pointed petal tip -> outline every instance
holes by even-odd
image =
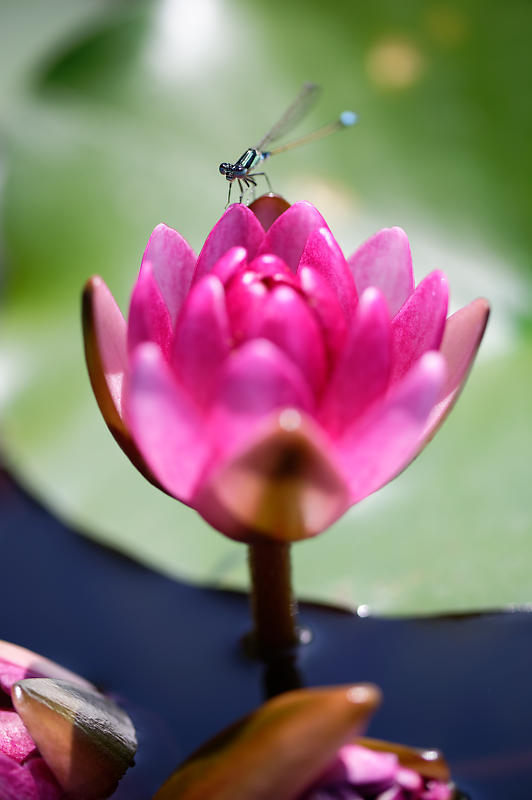
[[[237,203],[230,206],[216,223],[209,234],[198,257],[193,280],[194,283],[213,269],[219,259],[233,247],[238,246],[244,247],[250,260],[255,256],[265,236],[264,229],[255,214],[242,204]]]
[[[229,249],[225,254],[220,257],[213,267],[211,274],[217,276],[223,285],[227,285],[230,281],[240,270],[244,270],[247,262],[247,252],[245,248],[237,245]],[[195,282],[198,283],[204,278],[200,278]]]
[[[478,338],[477,341],[477,351],[483,338],[491,313],[491,306],[489,301],[484,296],[476,299],[470,304],[472,316],[475,315],[477,323]]]
[[[154,228],[150,237],[156,234],[158,235],[166,233],[167,231],[172,232],[177,232],[174,228],[170,226],[163,222],[159,222]]]
[[[225,210],[220,219],[222,219],[234,216],[235,218],[239,217],[243,219],[249,219],[253,214],[249,207],[241,203],[233,203]]]
[[[448,291],[449,284],[447,276],[442,270],[436,269],[431,272],[427,275],[426,279],[432,278],[435,283],[438,283]]]
[[[436,404],[440,393],[445,385],[448,374],[448,366],[444,356],[440,351],[431,350],[422,355],[403,380],[402,386],[398,385],[398,396],[403,395],[412,411],[416,410],[422,416],[427,416],[430,412],[430,408]]]
[[[439,351],[432,350],[434,351],[429,351],[422,355],[416,367],[427,375],[433,376],[436,380],[443,380],[446,374],[447,369],[445,359]]]
[[[155,342],[147,341],[138,343],[132,352],[130,364],[132,373],[136,368],[141,369],[146,367],[151,369],[154,365],[159,365],[163,360],[161,349]]]
[[[291,207],[307,212],[309,212],[313,214],[316,213],[318,217],[324,221],[323,217],[314,204],[313,205],[310,201],[303,200],[293,203]]]
[[[379,707],[382,702],[382,692],[379,687],[374,684],[368,683],[358,683],[347,688],[347,699],[354,706],[363,706],[368,709],[368,713],[373,713]]]
[[[144,254],[144,258],[150,253],[156,244],[169,238],[171,240],[175,238],[184,241],[180,233],[173,227],[163,222],[159,222],[153,229],[150,235]]]
[[[95,309],[95,305],[98,301],[98,295],[104,294],[111,295],[109,288],[101,276],[97,275],[93,275],[87,279],[83,287],[82,294],[82,316],[83,334],[86,341],[88,336],[94,335],[95,319],[94,321]]]
[[[484,316],[486,324],[491,312],[491,305],[488,299],[483,297],[479,297],[471,302],[470,306],[474,307],[479,316]]]
[[[411,250],[409,238],[407,234],[403,228],[399,226],[391,226],[386,228],[381,229],[375,236],[381,235],[391,243],[394,243],[396,247],[401,247],[406,257],[411,259]]]
[[[382,229],[383,231],[393,233],[393,234],[403,238],[408,241],[408,237],[406,233],[402,227],[398,226],[390,226],[390,227]]]
[[[374,306],[381,306],[386,312],[389,318],[388,305],[384,294],[380,288],[375,286],[371,286],[366,288],[359,297],[359,303],[361,312]]]
[[[111,795],[120,779],[132,762],[137,746],[135,729],[129,716],[112,701],[94,690],[88,690],[62,680],[41,678],[19,680],[12,688],[12,699],[16,710],[29,732],[47,765],[71,800],[100,800]]]
[[[399,226],[392,225],[386,227],[380,228],[375,232],[367,237],[362,243],[361,247],[368,244],[368,243],[386,239],[394,239],[408,242],[408,237],[404,229]]]
[[[83,289],[83,293],[92,293],[96,289],[102,285],[106,285],[102,277],[96,274],[87,279]]]
[[[351,270],[359,293],[369,286],[378,286],[385,294],[392,317],[396,314],[411,294],[414,288],[414,282],[411,251],[408,237],[401,227],[382,228],[370,237],[349,257],[348,262]]]

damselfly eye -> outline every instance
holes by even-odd
[[[219,168],[219,172],[223,175],[230,171],[232,165],[226,162],[224,162],[220,164]]]

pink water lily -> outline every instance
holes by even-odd
[[[346,259],[324,219],[312,205],[302,201],[289,207],[275,198],[262,199],[260,213],[238,204],[231,206],[211,231],[198,258],[180,234],[162,223],[152,232],[133,291],[127,324],[104,281],[96,276],[88,282],[84,297],[84,325],[87,361],[94,391],[107,424],[130,459],[157,486],[192,507],[221,532],[240,541],[293,541],[318,534],[352,506],[394,478],[425,446],[450,410],[463,384],[482,337],[488,314],[487,302],[479,298],[448,318],[448,286],[444,273],[433,271],[415,287],[408,238],[400,228],[382,229]],[[260,222],[268,216],[268,229]]]
[[[420,772],[402,765],[396,753],[370,749],[357,743],[343,745],[338,752],[335,760],[308,791],[298,800],[451,800],[455,795],[454,787],[449,782],[423,776]]]
[[[130,762],[136,748],[135,732],[129,717],[110,700],[99,693],[94,686],[76,674],[22,647],[0,641],[0,799],[5,800],[101,800],[111,795]]]

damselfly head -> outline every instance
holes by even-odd
[[[219,167],[219,171],[222,175],[226,175],[227,176],[232,171],[233,165],[226,162],[222,162]]]

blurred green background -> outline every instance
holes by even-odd
[[[449,274],[453,309],[482,294],[494,304],[488,333],[464,395],[442,430],[413,466],[390,485],[352,510],[326,534],[295,547],[295,583],[300,597],[350,604],[365,603],[384,614],[489,608],[532,600],[532,553],[530,465],[532,451],[531,216],[532,107],[530,100],[532,6],[528,0],[477,0],[350,1],[166,0],[139,3],[86,0],[0,0],[0,132],[3,293],[0,326],[0,417],[2,458],[33,493],[76,528],[171,574],[220,586],[247,586],[245,549],[210,530],[196,514],[158,492],[140,477],[111,439],[93,400],[83,361],[79,319],[79,292],[88,275],[101,273],[124,309],[150,230],[161,220],[177,228],[197,251],[225,205],[226,185],[217,168],[220,161],[232,160],[261,137],[307,79],[325,88],[302,133],[330,120],[343,108],[357,109],[362,120],[355,129],[274,159],[268,172],[274,188],[292,202],[305,198],[320,208],[347,255],[380,226],[401,225],[410,235],[417,280],[436,267]]]

